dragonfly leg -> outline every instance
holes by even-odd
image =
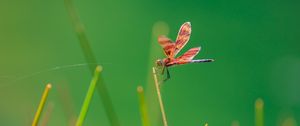
[[[166,68],[167,67],[163,66],[161,74],[163,75]]]
[[[167,76],[164,80],[164,82],[168,80],[169,78],[170,80],[170,74],[168,68],[165,68],[167,73]]]

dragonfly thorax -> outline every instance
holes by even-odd
[[[165,58],[163,59],[159,59],[156,61],[156,65],[159,66],[167,66],[167,64],[172,60],[169,58]]]
[[[165,65],[163,61],[164,60],[159,59],[156,61],[156,65],[159,66],[164,66]]]

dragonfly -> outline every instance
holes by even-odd
[[[160,74],[164,75],[165,70],[167,74],[167,77],[163,80],[165,81],[169,79],[170,79],[170,74],[168,68],[174,66],[186,64],[191,63],[196,63],[211,62],[215,60],[213,59],[193,59],[199,52],[201,49],[201,47],[195,47],[190,49],[182,55],[176,58],[175,59],[176,56],[185,45],[186,45],[190,38],[191,32],[191,23],[189,22],[185,22],[180,28],[175,42],[174,42],[166,36],[162,35],[158,37],[158,42],[163,49],[165,54],[167,57],[163,59],[158,59],[156,62],[156,66],[160,68],[162,67],[162,73]]]

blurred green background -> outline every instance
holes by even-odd
[[[170,38],[175,39],[180,25],[187,21],[192,22],[192,35],[190,41],[182,51],[182,53],[192,47],[201,46],[202,50],[196,58],[213,58],[217,61],[212,63],[194,64],[175,67],[170,69],[171,79],[162,86],[162,92],[168,120],[170,126],[200,126],[207,122],[212,126],[233,125],[254,126],[254,103],[257,98],[262,98],[265,103],[265,126],[294,126],[300,121],[300,40],[300,18],[298,14],[300,2],[295,0],[271,0],[235,1],[215,0],[207,1],[185,0],[161,1],[157,0],[137,1],[133,0],[127,1],[89,0],[85,1],[75,0],[74,4],[82,22],[85,26],[86,33],[95,56],[104,69],[103,76],[113,103],[116,113],[122,126],[137,126],[141,124],[136,86],[141,85],[149,92],[147,82],[154,61],[150,61],[151,49],[160,48],[153,33],[153,26],[158,22],[165,24]],[[46,107],[53,104],[53,111],[48,123],[49,126],[60,126],[69,125],[71,116],[77,117],[90,82],[91,76],[68,13],[62,0],[43,1],[39,0],[0,0],[0,59],[0,125],[11,126],[17,126],[30,125],[45,86],[50,81],[53,85],[53,89],[50,93]],[[101,99],[96,90],[84,126],[106,126],[110,125],[105,113]],[[157,118],[151,120],[151,124],[155,126],[162,125],[158,112]],[[158,108],[156,96],[151,103],[150,108]],[[164,58],[162,50],[158,54],[155,58]],[[285,120],[290,120],[290,125]]]

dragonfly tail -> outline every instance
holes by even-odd
[[[200,59],[196,60],[192,60],[191,63],[195,63],[206,62],[213,62],[215,60],[213,59]]]

